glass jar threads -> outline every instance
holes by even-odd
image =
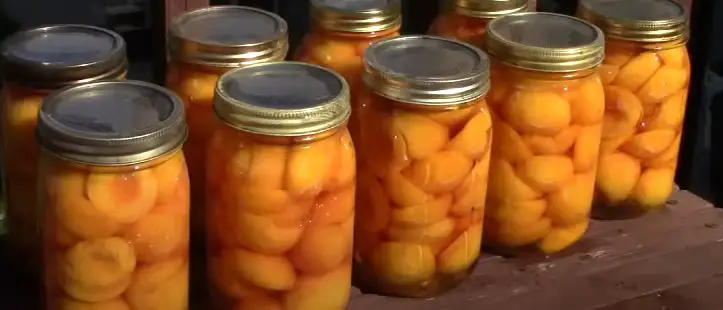
[[[202,217],[205,175],[205,153],[207,142],[213,133],[215,122],[212,109],[212,102],[215,84],[219,76],[233,68],[259,63],[284,60],[288,51],[288,28],[286,22],[275,14],[254,8],[239,6],[214,6],[185,13],[174,20],[169,29],[169,61],[166,85],[183,99],[186,106],[189,138],[184,151],[187,158],[193,191],[193,209],[199,212],[193,216],[193,235],[203,239]]]
[[[102,309],[157,309],[180,310],[188,309],[189,183],[181,147],[187,136],[183,105],[179,98],[168,90],[145,82],[128,81],[124,82],[97,82],[65,89],[50,96],[41,105],[38,124],[38,139],[42,149],[39,176],[40,185],[39,200],[44,212],[42,216],[45,302],[45,310],[93,308]]]
[[[492,60],[492,89],[487,99],[493,112],[494,142],[490,167],[490,183],[487,208],[485,215],[485,244],[501,252],[530,248],[549,254],[563,250],[581,238],[588,227],[605,106],[602,84],[596,70],[603,57],[603,34],[597,27],[573,17],[548,13],[517,13],[494,20],[488,26],[485,48]]]
[[[382,293],[413,297],[431,296],[454,287],[466,277],[479,256],[491,142],[491,119],[484,97],[489,88],[489,61],[480,50],[462,42],[428,36],[403,36],[378,42],[366,50],[364,79],[367,91],[363,92],[355,116],[360,129],[354,139],[359,155],[359,188],[357,196],[357,227],[355,231],[355,262],[358,266],[358,275],[363,284]]]
[[[444,37],[457,39],[474,45],[478,47],[482,47],[484,35],[487,25],[492,19],[509,14],[526,11],[528,8],[528,0],[498,0],[494,1],[484,0],[441,0],[441,14],[435,18],[429,30],[430,34]]]
[[[121,36],[114,32],[105,29],[83,25],[57,25],[32,29],[16,33],[4,41],[1,48],[3,68],[2,77],[4,83],[1,103],[2,117],[2,149],[5,195],[7,211],[8,239],[16,262],[23,264],[34,264],[37,260],[38,241],[37,224],[38,215],[36,197],[37,162],[39,155],[35,134],[38,110],[42,100],[49,92],[70,85],[106,79],[124,79],[128,67],[125,42]],[[27,266],[32,270],[37,270],[37,266]]]
[[[602,1],[582,0],[579,5],[579,16],[599,26],[606,35],[606,57],[599,71],[605,87],[606,109],[602,139],[599,169],[597,178],[595,216],[609,219],[633,217],[663,207],[672,193],[687,101],[690,66],[686,44],[688,36],[687,19],[684,8],[675,1],[661,0],[637,1]]]
[[[332,0],[311,0],[311,32],[305,36],[301,46],[294,55],[295,60],[319,65],[333,70],[340,73],[350,85],[352,92],[356,89],[360,75],[363,70],[362,58],[367,47],[376,41],[391,37],[398,36],[401,25],[401,0],[338,1]]]
[[[212,303],[219,309],[280,309],[295,310],[318,309],[343,310],[350,294],[356,169],[354,148],[346,125],[351,112],[348,85],[341,76],[321,67],[297,62],[281,62],[255,65],[232,71],[222,76],[217,86],[213,107],[220,123],[211,139],[208,152],[216,156],[207,160],[207,220],[208,265],[211,282]]]

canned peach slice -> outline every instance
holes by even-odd
[[[453,189],[462,182],[472,168],[473,163],[471,159],[457,151],[451,150],[436,153],[431,155],[425,159],[416,161],[406,170],[404,171],[404,175],[413,183],[429,193],[438,193],[447,192]]]
[[[288,290],[292,288],[297,278],[295,268],[285,257],[261,254],[241,249],[228,249],[221,255],[229,255],[229,259],[233,264],[233,271],[240,277],[246,280],[250,283],[261,288],[271,290]]]
[[[155,286],[146,287],[142,290],[130,286],[125,294],[126,299],[131,306],[135,309],[156,309],[179,310],[184,310],[188,308],[188,290],[189,282],[188,265],[184,263],[184,266],[174,274]]]
[[[603,84],[603,85],[607,85],[613,82],[617,76],[619,72],[619,66],[611,64],[601,64],[598,69],[597,71]]]
[[[51,180],[51,184],[49,184],[49,190],[54,193],[55,199],[55,211],[59,225],[61,225],[71,233],[79,237],[89,239],[96,238],[109,237],[118,232],[121,228],[121,224],[114,220],[104,213],[100,212],[84,195],[85,191],[86,177],[84,173],[69,170],[64,172],[59,176]]]
[[[535,221],[523,224],[513,223],[496,223],[496,225],[485,224],[490,228],[484,232],[491,235],[491,239],[494,243],[510,247],[518,247],[531,244],[546,236],[550,232],[551,226],[551,222],[549,218],[542,217]]]
[[[360,193],[368,193],[368,195],[359,195],[355,208],[360,230],[367,232],[378,232],[384,230],[389,224],[391,217],[390,213],[391,209],[390,201],[383,187],[377,180],[370,176],[364,175],[359,175],[359,179]]]
[[[168,160],[152,168],[153,175],[156,179],[156,183],[163,185],[157,187],[158,192],[157,195],[157,202],[162,203],[172,199],[176,192],[177,186],[182,178],[184,178],[183,173],[185,173],[185,165],[184,158],[179,153],[170,157]]]
[[[189,201],[190,197],[188,190],[189,186],[187,177],[184,176],[184,180],[180,181],[181,184],[177,184],[171,196],[161,201],[159,200],[150,213],[165,214],[171,214],[183,216],[188,216],[190,209],[190,205]]]
[[[599,151],[600,155],[612,153],[616,151],[625,143],[633,137],[636,132],[635,127],[627,132],[615,137],[601,139],[600,147]],[[605,133],[603,125],[603,136]]]
[[[307,50],[312,58],[319,62],[322,66],[331,68],[337,71],[344,73],[359,68],[360,60],[355,46],[347,42],[338,40],[315,40],[313,47]]]
[[[318,197],[313,207],[310,223],[314,225],[330,225],[342,223],[350,217],[354,213],[355,191],[355,185],[348,185],[347,187],[337,191],[324,193]]]
[[[667,149],[673,142],[676,136],[676,132],[672,130],[661,129],[659,130],[655,130],[639,133],[633,136],[629,141],[622,145],[622,149],[626,152],[642,160],[654,158]]]
[[[145,216],[126,229],[123,234],[124,238],[133,245],[138,260],[144,262],[155,262],[166,258],[180,250],[188,243],[188,218],[179,215],[169,214],[154,214],[152,213]]]
[[[654,168],[658,168],[669,167],[671,162],[675,163],[679,152],[682,132],[678,134],[672,144],[664,151],[655,157],[644,161],[642,163],[644,167]]]
[[[652,168],[650,169],[646,169],[641,175],[637,183],[632,191],[631,198],[640,203],[641,206],[645,208],[652,208],[664,205],[672,192],[674,183],[675,171],[670,168]]]
[[[348,132],[344,132],[340,138],[338,145],[338,156],[334,156],[331,170],[332,172],[324,188],[332,190],[337,189],[352,183],[356,174],[356,157],[352,140],[350,135]]]
[[[639,99],[631,92],[623,88],[615,86],[609,86],[605,88],[605,114],[603,120],[603,129],[602,138],[609,138],[621,136],[634,130],[643,116],[643,106]]]
[[[396,172],[389,172],[386,179],[384,178],[386,190],[392,202],[402,207],[421,205],[432,199],[432,197],[401,174]]]
[[[381,278],[380,280],[389,284],[402,286],[406,285],[419,284],[433,276],[436,266],[434,254],[430,246],[413,243],[403,242],[385,242],[377,247],[370,259],[370,263],[374,269],[376,274]]]
[[[541,91],[519,91],[513,96],[507,104],[502,106],[505,118],[509,120],[510,124],[520,132],[534,134],[553,135],[570,126],[571,118],[571,108],[565,98],[552,91]]]
[[[503,120],[499,118],[494,118],[493,123],[493,141],[495,141],[495,145],[492,151],[499,154],[503,158],[513,163],[526,160],[534,155],[533,154],[529,147],[525,144],[521,136],[508,124]]]
[[[596,184],[599,189],[603,192],[605,196],[611,203],[620,202],[624,200],[629,196],[636,184],[641,173],[641,167],[640,163],[636,158],[621,152],[602,155],[599,161]]]
[[[659,58],[655,52],[644,52],[633,58],[623,66],[621,68],[612,85],[620,86],[628,90],[637,91],[647,81],[651,78],[660,67]]]
[[[132,173],[117,174],[101,173],[92,173],[88,176],[86,191],[89,199],[98,210],[115,220],[121,223],[131,223],[137,220],[151,210],[156,200],[158,186],[153,174],[150,170],[140,170]]]
[[[534,154],[543,155],[558,155],[566,153],[574,144],[580,130],[580,126],[576,125],[573,125],[561,131],[554,136],[536,135],[526,135],[522,137],[524,142]]]
[[[277,189],[282,189],[284,184],[284,180],[286,169],[286,165],[288,153],[288,149],[284,146],[261,144],[255,144],[252,149],[252,154],[250,164],[248,170],[248,185],[262,188]],[[234,163],[239,159],[234,158]]]
[[[574,94],[570,94],[570,107],[572,122],[577,124],[586,125],[596,125],[602,120],[605,109],[604,91],[602,85],[597,77],[588,77],[579,83],[579,86]]]
[[[521,180],[523,180],[533,188],[542,192],[549,192],[554,191],[562,187],[565,181],[572,177],[574,172],[573,162],[569,157],[556,155],[540,155],[532,157],[521,164],[517,170]]]
[[[490,159],[490,154],[488,151],[483,158],[479,160],[465,178],[461,184],[454,189],[454,201],[450,211],[450,213],[456,216],[464,216],[468,214],[473,210],[481,209],[484,205],[487,192],[487,182]]]
[[[293,226],[283,226],[276,223],[274,218],[259,215],[247,212],[238,212],[236,216],[232,219],[234,232],[237,239],[241,244],[255,251],[270,254],[281,254],[291,249],[299,239],[304,228],[299,225]]]
[[[504,199],[510,197],[514,197],[519,200],[531,200],[536,199],[542,196],[542,193],[522,181],[515,171],[514,167],[506,160],[493,158],[490,164],[490,171],[489,190],[493,198]]]
[[[669,67],[682,69],[688,67],[686,50],[681,47],[676,48],[663,49],[656,52],[662,61],[664,65]]]
[[[686,69],[663,66],[656,71],[638,91],[636,94],[644,105],[657,104],[685,87],[688,81],[689,71]]]
[[[475,113],[479,111],[479,108],[475,106],[471,106],[469,107],[446,111],[429,113],[426,116],[435,121],[441,124],[450,128],[460,128],[460,126],[468,126],[470,125],[465,125]]]
[[[472,159],[476,159],[482,156],[484,152],[487,148],[489,143],[489,132],[492,122],[490,115],[483,111],[478,113],[469,120],[464,127],[450,142],[448,148],[459,152]]]
[[[223,256],[211,258],[211,264],[209,264],[209,272],[210,278],[216,288],[228,297],[235,298],[245,298],[251,296],[264,295],[270,293],[268,290],[265,290],[254,285],[249,282],[235,272],[235,263],[230,255],[221,255]]]
[[[474,264],[480,253],[480,247],[482,235],[482,224],[481,223],[472,226],[460,235],[439,255],[438,259],[437,270],[442,273],[453,274],[461,272],[467,269]]]
[[[538,243],[537,246],[543,253],[548,254],[556,253],[568,247],[580,239],[588,228],[589,221],[584,220],[578,223],[566,226],[556,226],[551,229],[548,234],[541,239]]]
[[[431,245],[447,239],[451,235],[455,228],[455,221],[449,218],[445,218],[437,222],[425,226],[411,227],[402,227],[398,226],[390,227],[387,234],[390,239],[394,241],[398,241],[424,244]]]
[[[413,113],[399,112],[393,116],[392,127],[400,133],[403,138],[406,145],[407,154],[411,159],[418,160],[426,158],[439,151],[447,144],[449,137],[449,133],[448,128],[425,116]]]
[[[626,64],[635,56],[636,52],[636,46],[631,44],[608,44],[605,49],[605,56],[604,63],[613,65],[618,66],[622,66]]]
[[[307,145],[295,146],[291,149],[287,163],[286,186],[287,190],[293,195],[314,196],[319,193],[330,175],[332,166],[329,160],[328,154],[335,151],[337,144],[337,139],[331,138],[327,138]]]
[[[61,298],[58,302],[58,309],[61,310],[131,310],[130,306],[121,298],[115,298],[108,300],[94,303],[90,303],[78,301],[74,300],[70,298]]]
[[[347,303],[351,290],[351,266],[346,264],[322,275],[307,275],[300,277],[292,290],[285,294],[283,299],[284,309],[288,310],[327,309],[343,309]]]
[[[115,284],[131,274],[136,269],[136,257],[133,247],[123,239],[116,237],[93,239],[80,242],[68,250],[60,261],[59,269],[62,277],[71,281],[76,281],[89,286],[103,286]]]
[[[572,178],[566,182],[564,186],[558,190],[549,194],[547,208],[544,215],[551,219],[554,224],[559,225],[568,225],[578,223],[587,220],[589,215],[593,197],[592,196],[595,179],[595,174],[591,172],[581,174],[577,174]]]
[[[109,285],[99,286],[93,286],[62,278],[58,279],[61,285],[66,294],[79,301],[94,303],[101,302],[116,298],[120,296],[126,291],[131,282],[131,275],[128,274],[117,282]]]
[[[126,293],[127,300],[133,300],[138,298],[143,299],[142,295],[146,295],[154,292],[161,286],[170,284],[167,282],[175,275],[182,271],[186,272],[186,266],[187,260],[183,257],[178,257],[164,261],[151,264],[148,264],[138,268],[134,274],[130,285]],[[141,307],[146,305],[137,305]]]
[[[187,77],[181,81],[181,84],[178,90],[182,97],[186,98],[190,101],[189,104],[203,104],[210,105],[212,102],[215,86],[218,76],[214,74],[198,72],[199,71],[189,71]]]
[[[510,223],[517,224],[522,224],[536,222],[542,217],[545,212],[547,205],[545,199],[537,199],[535,200],[513,200],[491,204],[490,211],[491,216],[496,222],[504,224]]]
[[[226,201],[230,207],[237,208],[241,210],[260,214],[277,213],[286,210],[293,200],[285,190],[277,189],[270,189],[253,186],[239,186],[230,183],[222,186],[231,187],[233,185],[234,189],[229,188],[223,191]]]
[[[686,104],[688,93],[687,89],[683,89],[668,97],[660,104],[652,115],[644,120],[644,124],[643,126],[645,130],[666,129],[679,130],[683,122],[685,114]]]
[[[598,162],[599,146],[601,139],[601,132],[602,126],[596,125],[592,126],[581,127],[576,140],[573,151],[573,165],[576,172],[586,172],[594,169]]]
[[[34,130],[37,123],[38,114],[40,103],[42,102],[43,98],[39,96],[29,96],[8,104],[5,111],[8,115],[4,117],[4,121],[6,121],[5,127],[9,131],[7,137],[34,137]]]
[[[446,217],[450,209],[452,202],[452,194],[445,194],[432,199],[425,203],[413,206],[408,206],[400,208],[394,208],[391,213],[392,222],[396,224],[410,227],[425,226],[441,220]]]
[[[260,295],[241,299],[238,303],[233,309],[236,310],[284,310],[281,302],[274,298],[266,296]]]
[[[340,224],[339,225],[321,226],[311,226],[307,228],[297,244],[289,253],[289,259],[296,268],[305,273],[310,274],[319,274],[327,272],[341,264],[344,259],[350,256],[352,248],[352,231]]]

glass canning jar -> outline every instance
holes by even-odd
[[[514,13],[528,11],[528,0],[497,0],[493,1],[487,0],[440,0],[440,15],[434,19],[429,30],[429,34],[460,40],[471,44],[477,47],[482,47],[484,34],[488,24],[492,19],[502,16]]]
[[[363,79],[367,88],[355,116],[360,130],[353,137],[358,149],[359,182],[355,255],[356,272],[363,285],[385,294],[413,297],[428,297],[455,287],[468,275],[480,254],[487,179],[490,158],[491,120],[484,97],[489,88],[489,61],[482,51],[465,43],[433,36],[402,36],[376,43],[367,50]]]
[[[489,25],[484,47],[492,59],[492,89],[487,99],[493,112],[494,142],[490,167],[490,183],[487,210],[485,214],[485,244],[498,251],[511,254],[528,249],[548,254],[563,250],[582,238],[588,227],[604,113],[604,91],[596,69],[602,60],[604,51],[604,37],[597,27],[577,18],[549,13],[517,13],[494,20]]]
[[[153,309],[188,310],[189,180],[181,147],[187,136],[183,105],[180,99],[170,91],[148,83],[135,81],[104,81],[67,88],[51,95],[41,104],[37,130],[41,153],[38,178],[40,186],[38,197],[42,209],[45,309],[51,310],[88,308],[99,309]]]
[[[358,87],[360,75],[363,70],[362,58],[367,47],[378,40],[398,36],[402,21],[400,0],[375,0],[357,1],[311,0],[311,31],[305,36],[301,45],[294,55],[295,60],[319,65],[333,70],[341,74],[350,85],[352,95]]]
[[[212,109],[212,101],[216,82],[221,75],[231,69],[259,63],[285,60],[288,50],[288,28],[286,22],[278,15],[255,8],[240,6],[213,6],[185,13],[173,21],[169,30],[169,61],[167,72],[166,86],[177,93],[184,101],[189,132],[189,136],[184,152],[187,159],[193,192],[192,201],[194,215],[192,219],[192,234],[195,240],[203,240],[203,217],[206,146],[214,130],[215,122]]]
[[[49,92],[70,85],[108,79],[124,79],[128,66],[125,41],[119,34],[105,29],[83,25],[56,25],[18,32],[4,41],[1,50],[3,67],[2,76],[4,84],[0,100],[2,153],[2,168],[7,212],[8,240],[17,263],[30,265],[38,262],[39,236],[36,229],[38,215],[36,197],[37,162],[39,155],[35,134],[38,110],[42,100]],[[38,269],[33,266],[28,266],[31,271]]]
[[[674,181],[686,107],[691,67],[686,47],[688,27],[684,8],[675,1],[662,0],[640,1],[598,1],[582,0],[579,6],[578,15],[599,26],[606,35],[606,52],[605,59],[599,70],[605,89],[606,106],[596,190],[595,217],[609,219],[634,217],[663,207],[673,191]],[[640,16],[641,11],[649,12]]]
[[[215,155],[207,160],[207,255],[212,303],[216,309],[256,310],[261,309],[317,309],[340,310],[345,309],[350,292],[356,170],[354,148],[346,124],[351,112],[348,85],[340,75],[318,66],[295,62],[280,62],[255,65],[232,71],[222,76],[217,85],[213,108],[220,123],[210,141],[208,152]]]

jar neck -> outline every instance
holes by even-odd
[[[503,73],[507,78],[518,79],[546,80],[553,81],[575,80],[589,76],[597,72],[597,67],[570,72],[544,72],[515,67],[506,64],[495,60],[491,65],[492,75]]]
[[[372,32],[350,32],[334,30],[326,29],[315,24],[312,27],[311,31],[316,34],[323,36],[332,37],[338,37],[348,39],[375,39],[385,37],[397,32],[399,32],[400,27],[398,26],[388,29],[382,31]]]
[[[287,145],[298,145],[305,144],[325,139],[334,135],[344,130],[347,126],[347,122],[344,123],[336,127],[320,133],[310,135],[294,137],[281,137],[261,135],[247,132],[236,129],[227,124],[221,124],[219,129],[223,135],[231,137],[235,140],[253,141],[264,144]]]
[[[688,41],[688,36],[677,40],[666,42],[658,42],[654,43],[646,42],[640,42],[620,39],[614,38],[606,38],[606,47],[614,46],[615,47],[623,47],[634,48],[644,50],[664,50],[678,48],[686,45]]]

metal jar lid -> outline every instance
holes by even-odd
[[[688,30],[686,13],[684,7],[674,0],[627,0],[623,1],[607,0],[579,0],[577,15],[601,28],[607,37],[630,41],[656,43],[678,41],[686,38]]]
[[[188,12],[176,18],[169,27],[169,51],[171,58],[186,62],[218,67],[235,67],[264,62],[283,60],[286,56],[289,48],[288,41],[288,27],[286,22],[279,16],[270,12],[250,7],[228,5],[230,6],[213,6]]]
[[[65,88],[48,96],[41,104],[37,130],[38,141],[44,149],[65,160],[88,165],[107,166],[119,166],[139,164],[155,159],[179,148],[186,139],[187,129],[184,119],[184,109],[182,101],[172,92],[154,84],[137,81],[103,81]]]
[[[343,1],[335,0],[311,0],[311,18],[315,26],[328,30],[334,31],[358,33],[370,33],[379,32],[395,28],[400,27],[402,22],[401,7],[401,0],[347,0]]]
[[[298,137],[318,134],[344,125],[351,115],[349,88],[345,80],[335,72],[318,66],[297,62],[278,62],[253,65],[233,70],[221,76],[216,86],[213,104],[214,110],[220,120],[230,126],[239,130],[260,135],[280,137]]]
[[[16,33],[5,40],[1,47],[3,73],[5,80],[32,88],[47,89],[57,89],[68,85],[118,77],[122,75],[127,71],[128,63],[126,53],[126,43],[120,35],[110,30],[86,25],[55,25],[26,30]]]
[[[528,7],[528,0],[442,0],[442,11],[450,11],[458,14],[477,18],[490,19],[514,13],[527,11]]]
[[[501,17],[490,22],[487,28],[487,34],[484,47],[490,56],[511,66],[529,70],[563,73],[579,71],[594,68],[600,64],[604,56],[604,35],[600,29],[589,23],[574,17],[559,14],[534,12],[536,13],[517,13]]]
[[[416,35],[414,36],[403,36],[380,41],[370,46],[365,53],[365,71],[362,78],[369,88],[380,95],[396,101],[431,106],[461,104],[477,99],[485,95],[489,89],[489,58],[480,50],[463,42],[432,36]]]

